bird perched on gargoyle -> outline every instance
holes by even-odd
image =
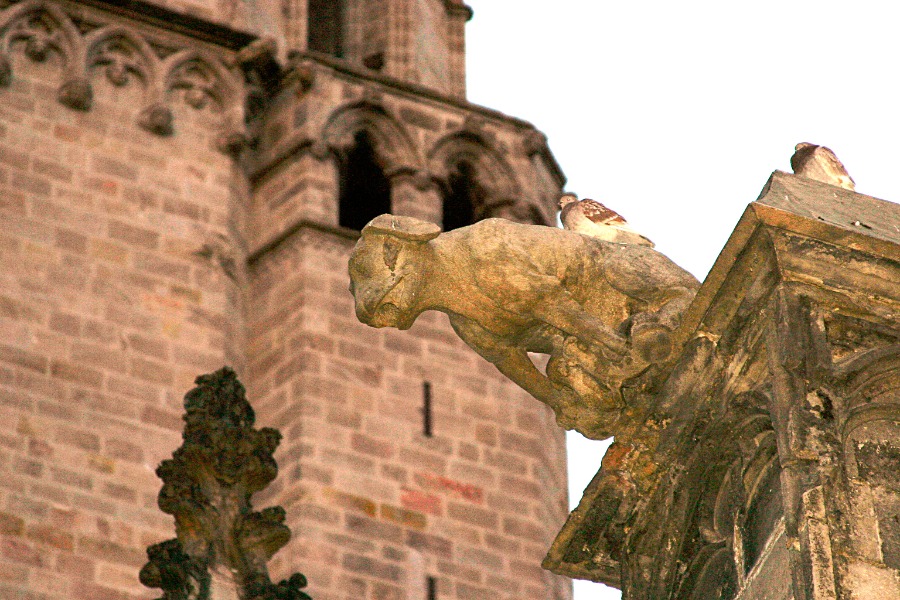
[[[559,206],[561,210],[560,219],[565,229],[610,242],[648,246],[653,247],[653,242],[630,227],[622,216],[602,204],[591,199],[578,200],[574,194],[564,194],[559,201]]]
[[[855,191],[855,183],[833,151],[826,147],[804,142],[795,145],[795,152],[792,156],[790,161],[793,171],[797,175],[853,191]]]

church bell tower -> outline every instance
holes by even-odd
[[[424,314],[409,332],[370,329],[355,322],[346,271],[347,258],[362,225],[385,211],[438,222],[447,230],[493,216],[549,226],[555,222],[555,201],[565,181],[541,134],[530,124],[465,100],[464,28],[473,11],[459,0],[311,0],[297,3],[286,27],[292,72],[270,105],[251,177],[254,189],[252,229],[258,240],[249,261],[254,293],[250,339],[264,340],[248,358],[251,386],[261,391],[261,413],[288,433],[282,455],[296,457],[297,467],[282,480],[279,501],[285,503],[296,538],[293,569],[303,564],[315,598],[317,586],[329,597],[434,599],[465,598],[571,598],[571,583],[540,569],[541,559],[566,513],[565,444],[551,412],[512,384],[456,338],[442,314]]]
[[[0,502],[2,597],[139,599],[149,596],[136,577],[147,545],[172,537],[171,520],[155,506],[160,483],[152,471],[181,444],[181,400],[196,376],[231,364],[244,384],[260,425],[280,428],[279,476],[255,505],[283,504],[294,537],[269,566],[274,579],[302,570],[315,600],[571,599],[571,583],[539,567],[567,513],[565,439],[550,410],[510,382],[459,340],[441,313],[425,313],[410,331],[376,330],[356,322],[346,263],[363,225],[385,211],[433,221],[448,231],[493,216],[552,227],[564,176],[534,125],[465,100],[464,29],[473,12],[459,0],[18,0],[1,0],[0,11],[0,216],[8,225],[0,236],[0,391],[4,400],[0,413],[11,426],[2,437]]]

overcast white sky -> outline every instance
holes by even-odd
[[[630,2],[615,0],[467,0],[476,13],[467,30],[469,100],[531,121],[548,135],[550,146],[568,177],[568,190],[606,203],[657,244],[656,248],[703,280],[747,204],[755,199],[773,170],[790,171],[789,160],[796,142],[807,141],[832,147],[856,181],[858,192],[900,202],[897,141],[900,137],[900,8],[885,0],[848,2],[792,0],[740,2],[681,0]],[[603,448],[594,443],[573,445],[570,433],[570,478],[578,496],[597,468]],[[576,588],[576,600],[617,598],[619,593],[593,585]]]

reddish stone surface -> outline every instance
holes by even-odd
[[[435,577],[440,598],[568,598],[564,580],[548,575],[514,586],[521,564],[538,565],[565,516],[564,438],[550,411],[516,388],[460,342],[442,316],[425,314],[409,332],[374,330],[356,322],[346,272],[353,236],[337,229],[337,163],[330,149],[323,158],[304,150],[249,177],[246,157],[237,162],[215,147],[226,114],[213,103],[195,110],[173,92],[174,133],[161,137],[137,125],[146,96],[137,77],[119,89],[99,69],[91,74],[94,102],[89,111],[72,110],[55,99],[65,72],[58,57],[37,64],[25,57],[20,44],[11,53],[13,79],[0,92],[0,366],[0,500],[0,597],[46,600],[132,600],[156,597],[136,580],[146,546],[172,537],[172,521],[155,506],[160,483],[153,469],[180,444],[182,398],[196,375],[230,364],[238,373],[257,412],[257,425],[280,428],[279,477],[256,505],[283,504],[294,537],[270,567],[275,578],[299,570],[308,575],[315,600],[420,598],[427,577]],[[363,80],[323,71],[311,96],[291,88],[273,101],[263,129],[285,145],[304,132],[291,129],[300,103],[317,134],[342,102],[363,97]],[[384,101],[420,155],[459,128],[470,110],[462,104],[418,96],[398,87]],[[397,209],[432,218],[440,213],[438,187],[397,178]],[[239,27],[251,22],[240,2],[229,16],[210,0],[174,0],[168,8]],[[459,97],[464,89],[461,21],[447,24],[452,51],[447,89]],[[546,187],[522,192],[550,198],[556,182],[536,172],[532,157],[511,153],[511,170]],[[418,83],[416,58],[400,53],[390,58],[389,72],[404,81]],[[497,115],[493,124],[505,148],[517,148],[522,124]],[[119,16],[121,23],[166,43],[200,44]],[[426,380],[433,389],[432,437],[423,433],[422,390]],[[233,65],[232,53],[204,42],[204,50]],[[409,49],[414,39],[392,30],[392,44]],[[288,2],[294,21],[304,18],[305,2]],[[515,517],[523,537],[503,525]],[[287,39],[305,39],[292,23]],[[270,150],[265,134],[258,152]],[[403,0],[396,10],[416,8]]]

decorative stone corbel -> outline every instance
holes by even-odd
[[[270,558],[290,540],[290,530],[284,525],[285,511],[279,506],[256,512],[249,502],[252,494],[265,488],[278,474],[273,454],[281,437],[278,430],[253,428],[255,414],[234,371],[225,367],[216,372],[198,377],[195,388],[185,395],[183,443],[155,472],[164,482],[158,498],[159,509],[175,517],[176,538],[149,547],[147,551],[149,562],[141,569],[140,580],[145,586],[163,589],[163,600],[311,600],[302,590],[306,585],[306,577],[297,573],[277,584],[271,582],[266,565]]]
[[[64,82],[60,87],[57,93],[57,98],[59,102],[66,106],[75,110],[87,111],[91,108],[93,97],[93,91],[90,83],[85,77],[76,77]]]
[[[174,93],[193,109],[202,110],[208,107],[222,114],[223,133],[216,144],[222,151],[235,156],[250,142],[245,122],[246,108],[243,104],[252,91],[250,82],[246,84],[216,57],[188,43],[162,59],[142,35],[128,27],[120,25],[104,25],[85,33],[81,32],[62,8],[55,3],[42,0],[25,0],[0,10],[0,86],[9,86],[14,75],[9,53],[14,48],[35,62],[46,62],[56,55],[62,64],[67,77],[56,94],[59,102],[73,109],[85,111],[91,109],[93,97],[91,77],[96,69],[103,69],[109,83],[120,87],[136,82],[144,87],[144,108],[138,116],[138,125],[157,135],[171,135],[174,131],[173,112],[169,106]],[[241,66],[261,75],[267,81],[280,78],[280,68],[274,58],[272,40],[262,40],[249,46],[238,58]]]
[[[367,104],[377,106],[381,106],[383,102],[383,96],[380,91],[371,85],[365,85],[362,92],[362,101]]]
[[[332,154],[331,150],[325,142],[321,140],[315,140],[308,146],[308,150],[311,156],[319,162],[323,162],[329,158]]]
[[[167,136],[173,134],[173,116],[170,108],[164,104],[160,103],[155,103],[148,106],[141,111],[138,117],[138,125],[149,132],[162,136]]]
[[[241,152],[251,144],[251,140],[244,129],[233,129],[224,131],[217,136],[216,141],[216,148],[221,152],[230,156],[234,157],[238,156]]]
[[[311,62],[304,60],[302,56],[298,53],[289,54],[287,70],[283,80],[285,86],[297,81],[300,93],[304,93],[309,92],[315,84],[316,74]]]

